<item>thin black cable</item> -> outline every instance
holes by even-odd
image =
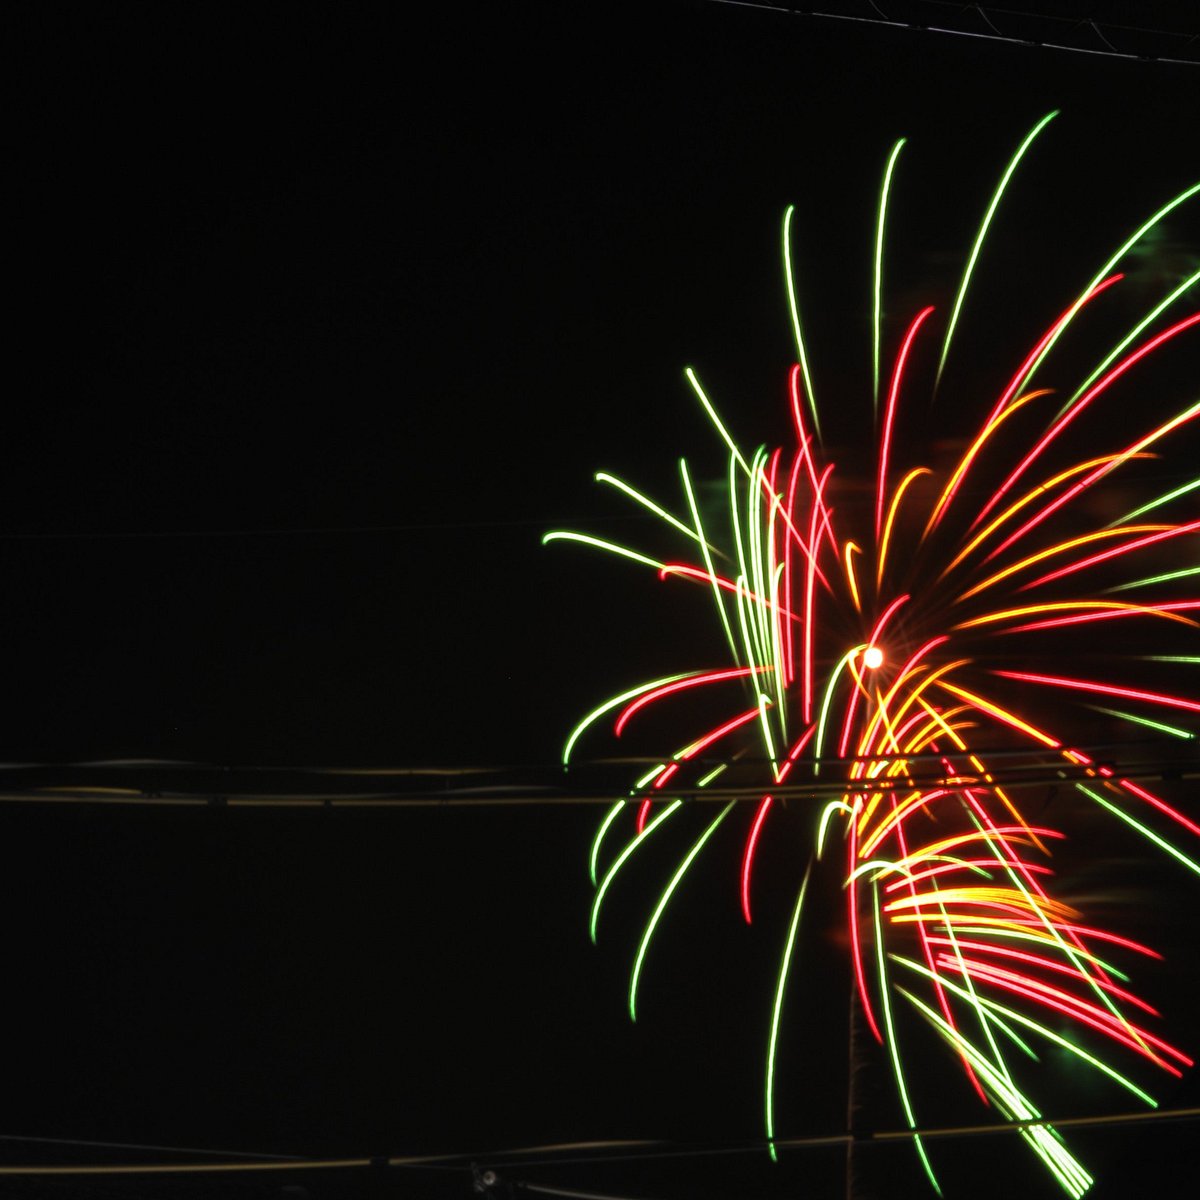
[[[231,1159],[242,1159],[255,1161],[276,1160],[283,1162],[304,1161],[303,1156],[274,1154],[209,1148],[170,1146],[151,1144],[118,1142],[10,1134],[0,1134],[0,1143],[8,1143],[55,1146],[65,1148],[78,1148],[152,1152],[165,1154],[207,1156]]]
[[[464,1169],[484,1161],[513,1167],[586,1165],[681,1158],[703,1158],[764,1153],[768,1143],[762,1140],[718,1146],[680,1146],[663,1140],[639,1140],[568,1143],[482,1153],[403,1156],[363,1156],[336,1158],[258,1159],[238,1162],[144,1163],[51,1165],[38,1164],[0,1165],[0,1176],[155,1175],[350,1169],[387,1167],[427,1169],[434,1168]],[[1200,1106],[1077,1117],[1049,1117],[987,1124],[888,1130],[871,1133],[845,1133],[774,1139],[776,1150],[796,1150],[857,1144],[888,1144],[906,1142],[916,1135],[927,1140],[1012,1134],[1031,1127],[1080,1128],[1112,1128],[1172,1122],[1200,1122]],[[578,1154],[579,1149],[608,1150],[612,1153]]]
[[[1192,1123],[1200,1121],[1200,1107],[1181,1108],[1076,1117],[1047,1117],[982,1125],[947,1126],[879,1131],[872,1133],[839,1133],[773,1139],[777,1151],[843,1147],[850,1143],[858,1145],[888,1145],[909,1142],[915,1135],[926,1140],[962,1138],[1011,1134],[1026,1128],[1052,1126],[1057,1129],[1092,1127],[1114,1128],[1173,1122]],[[646,1143],[629,1143],[630,1150],[612,1154],[583,1156],[574,1155],[535,1159],[525,1158],[517,1151],[475,1156],[473,1161],[493,1163],[501,1167],[588,1165],[682,1158],[710,1158],[764,1153],[769,1145],[765,1140],[717,1146],[680,1146],[665,1142],[651,1143],[647,1149],[640,1149]]]
[[[1116,48],[1104,34],[1100,27],[1094,20],[1086,22],[1092,30],[1109,49],[1116,52]]]
[[[969,7],[977,11],[988,11],[999,14],[1077,27],[1082,24],[1095,24],[1095,19],[1078,17],[1051,12],[1016,9],[1001,6],[973,4],[968,6],[949,0],[917,0],[922,4],[929,7],[959,10]],[[1101,23],[1108,28],[1129,32],[1155,34],[1173,37],[1188,37],[1188,30],[1168,29],[1158,25],[1135,25],[1117,21],[1106,20]]]
[[[0,762],[0,771],[138,770],[169,770],[218,772],[223,775],[260,774],[365,777],[442,777],[453,778],[551,771],[556,775],[565,775],[589,769],[657,764],[660,758],[643,755],[614,755],[601,758],[577,759],[568,765],[553,761],[454,765],[434,764],[378,766],[348,766],[321,764],[269,764],[149,757],[139,757],[54,761],[49,760]],[[1156,738],[1078,742],[1066,748],[1096,756],[1160,747],[1163,740]],[[1028,759],[1043,767],[1046,750],[1034,747],[1015,748],[998,745],[974,746],[971,751],[990,760]],[[766,765],[770,760],[764,756],[737,755],[729,756],[703,755],[690,761],[707,765]],[[839,768],[876,762],[881,755],[847,756],[823,756],[818,760],[823,767]],[[937,751],[899,755],[909,764],[941,764],[946,756]]]
[[[1002,38],[1004,37],[1001,31],[990,18],[982,5],[977,4],[973,7],[983,21],[992,29],[995,34]]]
[[[822,11],[805,7],[767,3],[762,0],[708,0],[712,3],[751,8],[789,15],[839,21],[963,37],[1015,45],[1127,60],[1173,65],[1200,66],[1200,59],[1182,58],[1161,54],[1137,53],[1087,47],[1029,37],[1007,36],[996,33],[984,33],[911,21],[903,21],[860,15]],[[1186,39],[1184,47],[1190,46],[1198,35],[1177,31],[1108,24],[1108,28],[1119,28],[1133,32]],[[1079,22],[1069,18],[993,8],[993,12],[1039,20],[1048,20],[1077,27]],[[971,6],[983,16],[981,6]]]
[[[493,528],[530,526],[545,528],[552,522],[543,518],[511,518],[505,519],[370,525],[325,526],[276,528],[268,527],[222,528],[189,530],[61,531],[0,531],[0,542],[77,541],[113,541],[307,537],[381,534],[479,528]],[[603,520],[652,519],[635,513],[632,517],[608,517]]]
[[[571,1189],[532,1184],[524,1181],[515,1181],[514,1186],[518,1191],[563,1198],[567,1200],[636,1200],[636,1198],[627,1196],[617,1196],[610,1193],[585,1192]]]
[[[224,767],[147,763],[106,773],[100,764],[16,765],[0,768],[0,802],[260,806],[385,805],[404,806],[543,806],[607,803],[630,794],[625,780],[618,780],[613,771],[659,765],[659,758],[628,757],[586,761],[572,766],[443,767],[347,769],[315,768]],[[1143,744],[1159,753],[1137,757],[1134,744],[1073,746],[1088,753],[1081,763],[1047,761],[1028,751],[978,751],[987,761],[986,767],[948,773],[946,763],[937,755],[914,755],[907,759],[905,774],[873,780],[871,788],[880,792],[935,787],[1057,788],[1074,782],[1136,780],[1179,782],[1200,779],[1200,760],[1194,752],[1167,759],[1155,743]],[[813,799],[844,794],[847,787],[847,769],[860,759],[822,758],[826,774],[771,787],[779,798]],[[702,800],[752,799],[757,785],[733,778],[701,788],[684,785],[662,788],[662,797]],[[766,765],[746,757],[736,764],[722,759],[696,760],[697,767]],[[391,786],[335,786],[339,782],[377,781]]]
[[[0,803],[37,805],[76,804],[143,807],[306,808],[448,808],[587,807],[627,798],[627,788],[599,783],[582,783],[574,789],[528,782],[470,787],[414,787],[403,790],[358,791],[338,790],[302,791],[293,789],[271,792],[239,787],[232,781],[217,786],[211,781],[142,787],[65,784],[0,788]],[[943,772],[925,774],[915,768],[903,776],[875,779],[870,786],[873,791],[888,792],[937,787],[1003,788],[1047,788],[1051,800],[1059,787],[1078,782],[1134,781],[1179,782],[1200,779],[1200,762],[1157,759],[1119,767],[1101,758],[1095,765],[1113,770],[1113,776],[1097,775],[1093,767],[1032,764],[1026,769],[997,767],[986,772],[948,776]],[[760,788],[733,783],[702,788],[663,788],[660,800],[682,799],[690,804],[723,802],[758,803]],[[778,800],[808,801],[841,797],[847,790],[847,780],[838,773],[828,777],[774,786],[769,789]]]

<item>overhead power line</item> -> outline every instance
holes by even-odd
[[[281,1159],[275,1156],[224,1162],[196,1161],[161,1163],[136,1162],[89,1164],[0,1164],[0,1177],[200,1175],[252,1172],[353,1170],[390,1168],[475,1170],[480,1163],[494,1163],[510,1170],[517,1167],[609,1164],[656,1159],[691,1159],[765,1154],[768,1144],[761,1140],[717,1146],[688,1146],[661,1140],[643,1139],[564,1143],[497,1151],[431,1155],[359,1156]],[[781,1151],[870,1144],[886,1145],[910,1142],[914,1135],[927,1140],[1009,1135],[1030,1127],[1079,1128],[1118,1128],[1200,1120],[1200,1107],[1181,1107],[1140,1112],[1038,1118],[1030,1120],[852,1133],[848,1132],[774,1139],[773,1145]],[[581,1198],[585,1193],[526,1184],[526,1190]],[[595,1193],[590,1193],[587,1200],[599,1200]],[[73,1143],[82,1146],[96,1143]]]
[[[809,18],[900,29],[922,33],[956,36],[1012,45],[1134,61],[1200,67],[1200,33],[1035,12],[939,0],[915,0],[898,4],[893,0],[870,0],[854,6],[854,11],[828,11],[818,4],[772,3],[768,0],[709,0],[714,3]]]
[[[636,1200],[628,1196],[619,1196],[609,1193],[599,1193],[592,1191],[581,1191],[559,1187],[554,1187],[534,1184],[518,1180],[515,1185],[520,1191],[532,1194],[563,1198],[563,1200]]]
[[[659,765],[660,759],[624,758],[585,761],[566,770],[561,765],[468,767],[440,766],[370,769],[247,767],[141,760],[63,764],[0,764],[0,804],[263,808],[486,808],[594,806],[629,796],[629,768]],[[1200,780],[1200,760],[1195,756],[1166,759],[1158,746],[1139,755],[1138,744],[1074,747],[1087,753],[1089,765],[1055,761],[1033,751],[980,751],[987,769],[950,773],[939,755],[905,756],[905,774],[871,780],[870,791],[906,791],[916,788],[1043,788],[1050,803],[1059,787],[1107,778],[1144,782]],[[695,760],[697,767],[723,765],[732,769],[705,788],[686,784],[660,789],[655,798],[696,802],[757,802],[765,786],[778,801],[836,799],[852,784],[849,767],[860,760],[825,758],[813,778],[779,784],[766,783],[766,763],[746,757],[738,760]]]
[[[305,1161],[304,1156],[290,1155],[278,1155],[221,1149],[169,1146],[155,1144],[115,1142],[13,1134],[0,1134],[0,1143],[12,1143],[22,1145],[43,1145],[66,1149],[108,1150],[124,1152],[145,1152],[162,1154],[189,1155],[200,1157],[256,1161],[272,1160],[282,1163]]]
[[[329,526],[292,526],[218,527],[202,529],[138,530],[31,530],[0,531],[0,542],[93,542],[308,538],[382,535],[449,531],[467,529],[529,528],[543,530],[555,522],[549,517],[507,518],[412,522],[392,524],[364,524]],[[631,517],[605,517],[605,523],[632,520],[648,522],[654,520],[634,513]]]

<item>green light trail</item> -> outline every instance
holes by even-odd
[[[589,935],[592,942],[596,943],[598,919],[602,902],[618,871],[638,847],[644,843],[648,836],[679,808],[684,801],[676,799],[650,822],[628,844],[609,869],[595,895],[591,911],[589,927]]]
[[[775,993],[768,1045],[765,1091],[765,1132],[772,1161],[778,1161],[774,1140],[775,1135],[774,1112],[774,1082],[779,1029],[787,980],[803,905],[812,867],[811,857],[803,878],[789,927]]]
[[[542,544],[546,545],[553,541],[573,541],[592,546],[652,567],[660,571],[666,564],[627,548],[593,536],[567,531],[552,531],[542,536]]]
[[[787,682],[782,637],[782,621],[775,621],[772,625],[772,646],[774,658],[774,676],[776,688],[776,710],[781,728],[781,736],[787,738],[786,722],[787,712],[784,690]],[[780,609],[780,583],[786,564],[778,564],[773,574],[771,589],[771,599],[772,611],[777,613]]]
[[[1200,477],[1190,482],[1140,507],[1110,523],[1106,528],[1112,528],[1129,522],[1134,519],[1195,489],[1200,487]]]
[[[721,437],[746,474],[750,475],[750,470],[730,433],[719,417],[714,407],[701,386],[692,368],[686,367],[685,374],[711,421]]]
[[[1191,731],[1137,715],[1096,705],[1088,705],[1088,707],[1111,716],[1154,729],[1187,740],[1194,740],[1196,735]]]
[[[764,741],[768,759],[771,763],[774,775],[778,779],[778,768],[776,751],[770,727],[769,709],[771,705],[770,699],[760,692],[758,696],[758,709],[764,737]]]
[[[1043,927],[1058,948],[1073,965],[1081,981],[1086,981],[1095,997],[1128,1032],[1130,1028],[1128,1020],[1106,991],[1084,966],[1084,961],[1091,961],[1083,951],[1064,939],[1058,927],[1037,903],[1019,872],[1003,863],[1001,850],[990,837],[985,837],[984,843],[993,855],[998,859],[1003,870],[1016,889],[1021,892],[1028,910],[1039,915]],[[984,833],[984,827],[975,814],[968,809],[968,815],[978,831]]]
[[[879,980],[879,989],[882,1013],[886,1030],[886,1041],[895,1080],[908,1127],[912,1132],[913,1141],[926,1175],[937,1194],[941,1197],[942,1191],[919,1135],[916,1131],[917,1124],[903,1075],[891,1010],[884,948],[884,943],[877,888],[872,886],[876,952]]]
[[[896,990],[916,1007],[953,1048],[968,1059],[990,1090],[997,1105],[1009,1119],[1027,1121],[1040,1118],[1041,1114],[1019,1091],[999,1076],[992,1065],[972,1044],[925,1003],[901,987]],[[1074,1200],[1079,1200],[1094,1181],[1074,1156],[1066,1148],[1050,1125],[1028,1126],[1019,1131]]]
[[[1155,213],[1116,251],[1079,295],[1055,334],[1047,341],[1040,354],[1025,373],[1022,388],[1027,387],[1039,367],[1068,326],[1093,290],[1108,277],[1111,270],[1134,245],[1169,213],[1200,191],[1200,182],[1175,197]]]
[[[1200,866],[1171,844],[1124,811],[1081,783],[1076,783],[1076,788],[1098,804],[1136,830],[1146,838],[1195,873],[1200,875]]]
[[[581,735],[594,723],[608,713],[639,696],[656,688],[703,674],[703,671],[690,671],[663,677],[637,686],[607,701],[584,717],[571,733],[564,747],[561,764],[568,767],[571,752]]]
[[[693,540],[700,540],[695,531],[642,493],[618,478],[606,472],[597,472],[595,477],[596,482],[610,484],[669,524]]]
[[[852,819],[855,815],[855,809],[841,800],[829,802],[823,809],[819,823],[816,850],[818,859],[822,856],[824,842],[829,823],[835,812],[841,811]]]
[[[878,412],[881,342],[882,298],[882,273],[885,220],[888,199],[894,167],[906,139],[900,138],[893,146],[886,167],[880,197],[877,222],[874,263],[873,310],[873,402],[876,417]]]
[[[734,662],[741,667],[747,664],[740,655],[725,606],[725,600],[717,581],[717,575],[705,535],[687,466],[686,460],[681,458],[678,463],[686,498],[693,521],[713,594],[715,603]]]
[[[1162,301],[1135,326],[1083,382],[1058,413],[1059,418],[1087,391],[1090,386],[1127,347],[1170,305],[1200,279],[1200,270],[1188,278]]]
[[[1200,574],[1200,566],[1197,566],[1125,583],[1105,589],[1105,594],[1148,586],[1198,574]]]
[[[866,643],[851,648],[839,661],[831,675],[825,689],[818,721],[814,750],[813,772],[815,776],[819,774],[826,723],[834,689],[841,673],[852,657],[866,649]]]
[[[936,980],[941,987],[953,992],[973,1004],[982,1005],[1007,1019],[1018,1023],[1071,1053],[1108,1076],[1152,1108],[1158,1108],[1157,1102],[1133,1082],[1103,1061],[1068,1039],[1017,1011],[986,997],[972,997],[960,986],[947,977],[931,971],[923,964],[892,954],[892,960],[932,980]]]
[[[770,538],[773,529],[769,509],[764,523],[762,510],[764,494],[771,495],[765,471],[766,457],[765,449],[756,479],[757,485],[748,497],[748,518],[753,520],[752,535],[752,562],[755,573],[754,595],[762,598],[755,609],[759,628],[759,640],[763,653],[762,665],[771,667],[778,676],[781,672],[781,662],[776,658],[774,632],[778,623],[771,605],[773,591],[771,579],[773,553]]]
[[[789,306],[799,363],[805,384],[805,394],[812,416],[817,442],[821,442],[819,418],[804,342],[797,302],[793,271],[791,244],[791,224],[795,206],[789,205],[785,213],[783,225],[783,254]]]
[[[746,498],[747,514],[745,526],[745,536],[737,514],[738,509],[735,464],[731,458],[729,478],[735,537],[742,574],[738,581],[748,594],[738,593],[738,604],[744,608],[744,629],[748,627],[751,640],[747,642],[747,652],[755,666],[767,666],[767,654],[762,639],[762,601],[754,598],[766,595],[760,588],[760,580],[757,565],[761,556],[760,551],[757,493],[760,459],[765,456],[765,448],[759,446],[753,457],[750,475],[750,484]]]
[[[645,788],[649,783],[666,769],[668,764],[664,762],[657,765],[636,781],[634,787],[635,792]]]
[[[697,783],[698,788],[706,787],[711,781],[717,777],[727,769],[727,764],[720,764],[701,778]]]
[[[618,800],[606,815],[601,824],[593,841],[589,858],[589,875],[592,885],[596,887],[597,879],[597,864],[602,843],[609,829],[628,802],[624,800]]]
[[[953,306],[946,333],[935,379],[935,390],[940,382],[954,332],[975,265],[991,223],[1004,192],[1021,159],[1042,129],[1058,114],[1057,110],[1049,113],[1041,119],[1027,135],[1009,163],[994,193],[975,240]]]
[[[738,804],[736,799],[729,802],[708,826],[689,852],[669,882],[652,915],[639,945],[630,981],[629,1006],[631,1020],[636,1021],[636,999],[638,984],[646,953],[651,939],[672,895],[688,869],[704,845],[727,815]]]

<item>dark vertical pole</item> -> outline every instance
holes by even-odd
[[[845,1200],[864,1200],[864,1194],[861,1190],[861,1181],[856,1170],[856,1138],[860,1127],[858,1083],[863,1064],[859,1056],[859,1045],[863,1015],[856,982],[852,976],[850,983],[849,1003],[846,1128],[848,1136],[846,1147],[845,1180]]]
[[[848,1137],[846,1145],[845,1176],[845,1200],[854,1200],[854,1135],[856,1103],[855,1082],[857,1010],[858,1004],[853,977],[850,983],[848,1014],[847,1104],[845,1124]]]

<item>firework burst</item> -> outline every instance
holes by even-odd
[[[773,1150],[776,1046],[809,877],[814,868],[840,872],[857,997],[869,1032],[884,1047],[918,1155],[936,1189],[906,1075],[896,1010],[904,1007],[934,1030],[982,1102],[1010,1121],[1068,1194],[1081,1197],[1093,1180],[1019,1081],[1039,1042],[1076,1058],[1147,1105],[1155,1103],[1137,1078],[1157,1072],[1178,1076],[1192,1061],[1156,1030],[1156,1012],[1133,991],[1122,964],[1154,951],[1095,923],[1053,893],[1054,849],[1066,832],[1026,811],[1031,785],[1068,787],[1131,834],[1146,839],[1184,870],[1200,874],[1191,843],[1200,825],[1156,792],[1165,746],[1186,747],[1200,725],[1195,669],[1200,657],[1199,479],[1169,478],[1171,450],[1200,412],[1197,400],[1157,422],[1139,399],[1138,377],[1197,333],[1200,316],[1179,311],[1200,275],[1178,281],[1065,388],[1054,370],[1060,340],[1121,304],[1122,263],[1171,212],[1200,193],[1200,183],[1163,204],[1107,259],[1082,291],[1021,354],[1005,384],[979,408],[978,430],[943,463],[912,429],[930,406],[912,396],[924,372],[937,392],[983,244],[1015,170],[1054,113],[1023,140],[993,194],[954,296],[913,313],[894,347],[886,344],[881,300],[888,197],[904,143],[896,143],[886,165],[875,233],[873,318],[874,438],[862,469],[840,475],[827,459],[792,267],[792,210],[783,219],[783,259],[797,359],[787,383],[794,445],[748,452],[732,436],[693,370],[686,379],[728,454],[724,515],[708,512],[686,461],[679,464],[681,503],[674,513],[612,474],[597,475],[659,521],[686,552],[667,559],[581,533],[554,531],[544,540],[581,542],[652,568],[665,586],[703,588],[711,595],[717,648],[699,669],[641,683],[595,709],[569,735],[564,764],[603,722],[618,736],[647,709],[663,710],[684,734],[606,813],[591,850],[593,939],[604,901],[629,861],[691,802],[711,794],[717,809],[683,851],[635,951],[628,1005],[633,1018],[648,947],[677,887],[719,829],[742,825],[736,896],[746,923],[753,920],[756,854],[784,797],[810,813],[811,847],[781,952],[766,1054],[765,1131]],[[1136,735],[1141,749],[1121,765],[1079,736],[1081,716]],[[729,706],[716,725],[694,723],[717,696]]]

